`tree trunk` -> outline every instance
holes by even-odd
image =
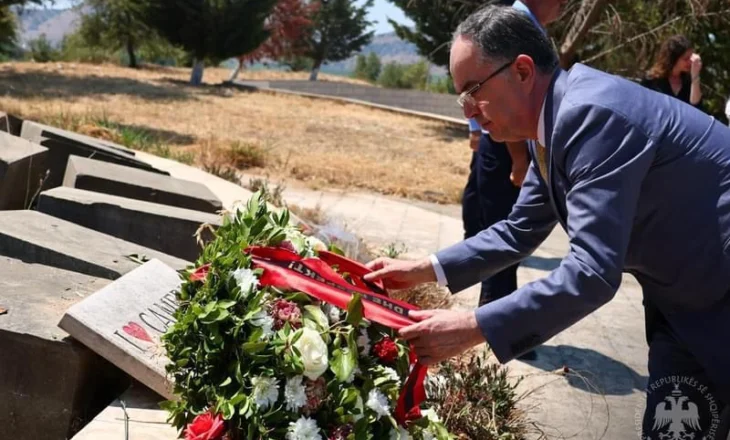
[[[135,52],[134,43],[132,39],[133,38],[127,38],[126,44],[126,48],[129,59],[129,67],[132,68],[136,68],[138,67]]]
[[[319,60],[315,60],[314,65],[311,72],[309,80],[312,81],[317,81],[318,74],[323,61]]]
[[[235,81],[243,67],[244,61],[241,57],[238,60],[238,65],[234,71],[232,73],[228,81],[231,82]]]
[[[576,53],[581,44],[591,27],[595,25],[609,0],[582,0],[581,5],[569,30],[560,48],[560,64],[563,69],[568,69],[573,62]]]
[[[194,62],[190,82],[193,85],[201,85],[204,72],[204,60],[195,59]]]

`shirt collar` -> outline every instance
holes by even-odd
[[[546,146],[546,138],[544,118],[546,101],[547,97],[547,93],[546,93],[542,106],[539,117],[538,126],[538,141],[542,146]]]

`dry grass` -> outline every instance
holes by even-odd
[[[83,131],[104,137],[113,135],[94,126],[99,119],[110,122],[101,128],[140,132],[165,145],[173,155],[189,151],[199,156],[203,148],[225,149],[233,145],[254,145],[261,158],[248,165],[265,166],[251,169],[254,174],[269,174],[273,179],[300,180],[314,187],[333,187],[368,190],[437,202],[457,202],[466,180],[470,153],[465,134],[450,127],[446,124],[354,105],[300,97],[246,92],[213,86],[228,78],[229,70],[207,68],[204,79],[208,86],[191,88],[187,83],[189,70],[157,67],[134,70],[111,65],[8,63],[0,65],[0,110],[27,118],[78,129],[86,122],[93,124]],[[244,72],[243,78],[286,77],[306,77],[305,73],[261,72]],[[231,161],[231,155],[217,153],[218,161]]]

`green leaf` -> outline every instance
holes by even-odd
[[[333,253],[337,254],[341,256],[345,256],[345,252],[334,243],[331,243],[328,248],[329,251]]]
[[[311,305],[306,305],[303,309],[303,316],[305,324],[306,325],[308,321],[315,324],[314,330],[324,332],[329,330],[329,321],[327,317],[324,313],[319,306]]]
[[[351,354],[351,350],[348,348],[339,348],[334,350],[331,362],[331,369],[336,375],[339,381],[344,382],[348,379],[355,367],[355,363]]]
[[[307,294],[300,292],[295,292],[286,296],[285,299],[300,304],[304,303],[305,304],[311,303],[311,299],[310,298]]]
[[[347,311],[347,317],[346,321],[350,324],[356,327],[361,322],[363,317],[363,313],[362,296],[358,293],[354,293],[352,299],[349,301]]]
[[[250,354],[255,354],[260,352],[264,350],[267,346],[267,342],[249,342],[242,344],[242,349],[245,353]]]
[[[223,300],[218,302],[218,307],[225,309],[227,309],[237,304],[237,302],[232,300]]]
[[[228,377],[227,379],[222,382],[222,383],[218,386],[223,387],[230,385],[232,382],[232,381],[231,377]]]

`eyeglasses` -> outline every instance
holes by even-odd
[[[482,81],[473,86],[469,89],[461,93],[457,100],[458,105],[463,108],[467,104],[474,106],[476,105],[476,101],[472,95],[477,92],[483,84],[513,64],[515,60],[512,60],[499,68]]]

